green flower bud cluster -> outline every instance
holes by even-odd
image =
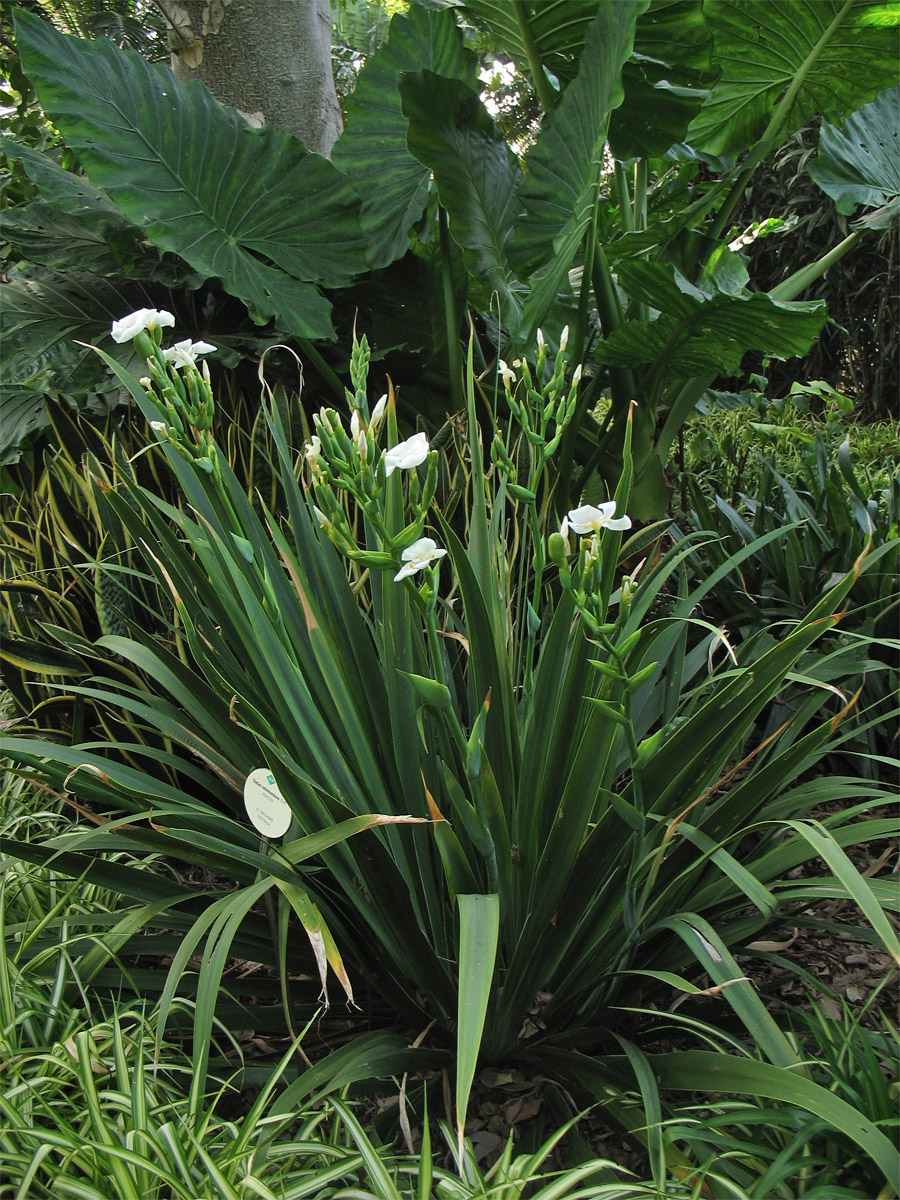
[[[596,634],[605,621],[613,570],[619,546],[619,535],[632,526],[631,518],[624,514],[616,517],[617,501],[613,499],[597,505],[585,504],[569,511],[563,520],[559,532],[550,535],[548,542],[548,555],[558,569],[561,586],[571,594],[587,626]],[[624,581],[620,598],[620,622],[629,610],[639,566],[632,577]],[[577,552],[572,551],[571,536],[579,538]]]
[[[349,368],[353,392],[345,388],[345,395],[349,408],[359,412],[365,420],[369,414],[366,387],[371,354],[368,342],[365,334],[358,341],[355,334],[351,354]]]
[[[315,501],[316,516],[327,535],[344,555],[367,566],[383,570],[400,564],[402,552],[422,538],[427,512],[434,498],[438,480],[438,452],[429,449],[426,434],[417,434],[385,452],[378,447],[377,432],[388,401],[383,396],[367,421],[358,408],[352,408],[349,433],[336,410],[323,408],[313,419],[316,431],[305,450]],[[396,469],[408,472],[405,509],[408,523],[398,532],[390,532],[385,512],[387,481]],[[379,550],[364,550],[359,547],[348,509],[347,499],[355,502],[356,511],[363,516],[379,537]],[[426,465],[425,479],[421,482],[416,467]]]
[[[528,487],[522,488],[516,478],[516,468],[499,434],[495,437],[491,450],[491,458],[508,477],[510,494],[527,502],[533,499],[537,476],[545,463],[557,450],[566,427],[574,415],[582,372],[579,364],[566,384],[568,326],[561,333],[559,349],[551,364],[547,346],[542,333],[538,330],[534,374],[527,360],[516,360],[513,365],[520,373],[521,379],[501,359],[499,367],[507,403],[530,446],[534,448],[536,460],[531,471]]]
[[[218,455],[212,434],[214,413],[214,401],[208,365],[205,360],[198,366],[189,354],[179,370],[178,359],[167,358],[160,346],[161,330],[157,328],[140,332],[135,339],[136,348],[147,357],[148,375],[140,380],[141,386],[158,411],[161,419],[150,424],[159,439],[169,443],[185,459],[216,478],[220,475]]]

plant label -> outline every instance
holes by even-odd
[[[247,777],[244,787],[244,804],[250,820],[258,832],[269,839],[281,837],[288,831],[292,818],[292,814],[271,773],[265,766],[254,770]]]

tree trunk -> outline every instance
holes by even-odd
[[[297,136],[308,149],[327,157],[341,132],[341,116],[333,80],[331,51],[333,25],[329,0],[162,0],[159,4],[167,19],[173,71],[181,81],[200,79],[220,102],[237,108],[253,125],[274,124]]]

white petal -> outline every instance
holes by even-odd
[[[427,436],[424,432],[420,432],[385,452],[384,457],[386,475],[390,475],[395,468],[412,469],[424,462],[427,457],[429,449]]]
[[[436,549],[436,544],[434,540],[428,537],[422,537],[402,551],[401,558],[404,561],[410,561],[418,559],[424,555],[427,559],[430,553]]]
[[[598,519],[602,519],[602,513],[595,506],[585,505],[569,511],[567,515],[570,528],[577,534],[582,535],[592,532]]]

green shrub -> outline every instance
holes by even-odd
[[[288,1023],[313,986],[291,979],[302,960],[300,927],[313,950],[302,968],[354,999],[369,991],[371,1029],[302,1073],[272,1105],[276,1117],[318,1094],[384,1075],[455,1068],[459,1143],[476,1062],[517,1063],[561,1082],[575,1096],[596,1099],[637,1141],[653,1140],[660,1119],[655,1074],[669,1087],[793,1097],[843,1123],[851,1111],[810,1081],[796,1084],[800,1058],[738,967],[732,952],[772,924],[782,893],[797,897],[796,867],[822,854],[835,864],[820,890],[847,895],[840,845],[884,835],[884,822],[835,815],[816,838],[796,819],[847,789],[828,779],[800,780],[845,734],[825,708],[828,690],[792,682],[796,662],[834,623],[859,573],[853,569],[771,646],[751,637],[713,670],[720,633],[692,614],[709,589],[759,550],[753,543],[692,592],[681,569],[698,539],[689,538],[624,576],[616,561],[648,553],[661,530],[643,531],[621,545],[631,478],[628,460],[614,500],[572,510],[559,533],[546,528],[551,459],[575,408],[565,355],[539,344],[534,367],[501,368],[486,429],[479,428],[470,351],[467,428],[462,445],[444,455],[456,510],[435,507],[440,452],[420,434],[399,444],[393,402],[368,407],[368,346],[353,350],[350,431],[336,412],[322,410],[304,456],[310,484],[304,490],[276,405],[268,412],[282,507],[257,511],[210,434],[213,395],[192,351],[181,368],[165,361],[151,313],[135,344],[149,362],[143,388],[107,359],[150,419],[184,496],[178,508],[124,473],[105,497],[172,605],[158,617],[168,635],[105,636],[100,643],[159,683],[155,692],[103,677],[69,689],[115,710],[136,737],[73,747],[29,736],[4,738],[1,749],[22,768],[112,819],[35,845],[5,838],[5,851],[99,878],[140,902],[113,934],[124,951],[141,925],[185,929],[161,996],[160,1033],[199,952],[190,1104],[198,1112],[206,1087],[209,1046],[225,959],[239,943],[280,972]],[[624,1008],[638,992],[670,1001],[703,968],[752,1042],[752,1057],[656,1054],[640,1046]],[[250,828],[241,801],[243,782],[265,764],[287,805],[284,841]],[[199,892],[184,881],[106,865],[105,852],[125,847],[163,854],[170,863],[203,868],[210,883]],[[893,1148],[873,1124],[853,1119],[854,1138],[886,1175],[896,1164]],[[864,881],[867,917],[877,920],[884,894]],[[775,698],[791,708],[790,719],[767,725]],[[876,927],[892,955],[900,950],[889,924]],[[671,584],[668,616],[650,616]],[[410,1035],[428,1027],[427,1043],[410,1048]],[[146,728],[161,736],[160,745],[139,739]],[[795,818],[792,837],[774,818]],[[638,1081],[642,1111],[628,1099]]]

